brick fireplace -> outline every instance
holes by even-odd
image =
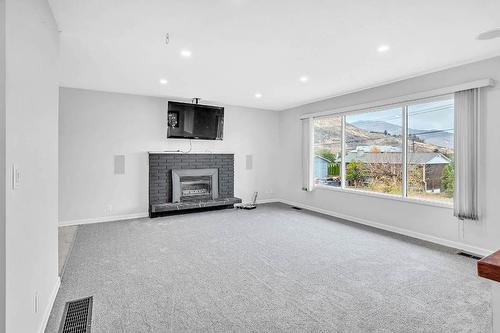
[[[234,197],[234,154],[192,154],[170,153],[151,153],[149,155],[149,210],[151,218],[165,213],[195,209],[215,207],[232,207],[234,203],[238,203],[242,200]]]

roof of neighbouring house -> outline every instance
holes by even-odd
[[[354,161],[358,161],[366,163],[378,163],[401,164],[402,160],[402,152],[349,152],[346,156],[346,163]],[[408,154],[408,164],[424,164],[428,165],[435,164],[450,164],[450,159],[444,155],[440,153],[436,152],[412,152]]]
[[[314,157],[322,160],[327,163],[331,163],[331,161],[319,155],[315,155]]]
[[[401,147],[386,146],[380,145],[366,145],[364,146],[357,146],[355,150],[351,151],[353,152],[357,151],[368,152],[402,152]]]

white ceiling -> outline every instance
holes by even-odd
[[[220,103],[278,110],[354,90],[500,54],[500,38],[481,42],[475,39],[478,33],[500,26],[500,0],[471,1],[467,0],[371,0],[357,1],[335,0],[177,0],[49,0],[61,33],[61,86],[158,96],[198,97]],[[382,43],[391,46],[388,52],[381,54],[376,50]],[[181,49],[192,50],[192,57],[187,59],[180,56]],[[298,80],[303,74],[310,78],[306,84]],[[170,43],[165,46],[164,37],[169,31]],[[159,85],[160,78],[167,78],[168,85]],[[262,94],[261,100],[253,97],[258,91]]]

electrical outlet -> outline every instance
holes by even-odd
[[[105,215],[110,215],[112,212],[113,208],[111,204],[109,204],[105,207],[104,211]]]
[[[34,312],[37,313],[38,311],[38,306],[39,300],[38,293],[39,292],[35,291],[34,300]]]
[[[465,238],[465,234],[464,221],[462,220],[458,220],[458,237],[460,240],[464,240]]]

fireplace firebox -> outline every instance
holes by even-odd
[[[195,199],[204,198],[211,198],[212,190],[212,184],[211,177],[206,176],[196,177],[187,176],[185,177],[181,177],[180,182],[180,191],[181,195],[180,197],[180,201]]]

